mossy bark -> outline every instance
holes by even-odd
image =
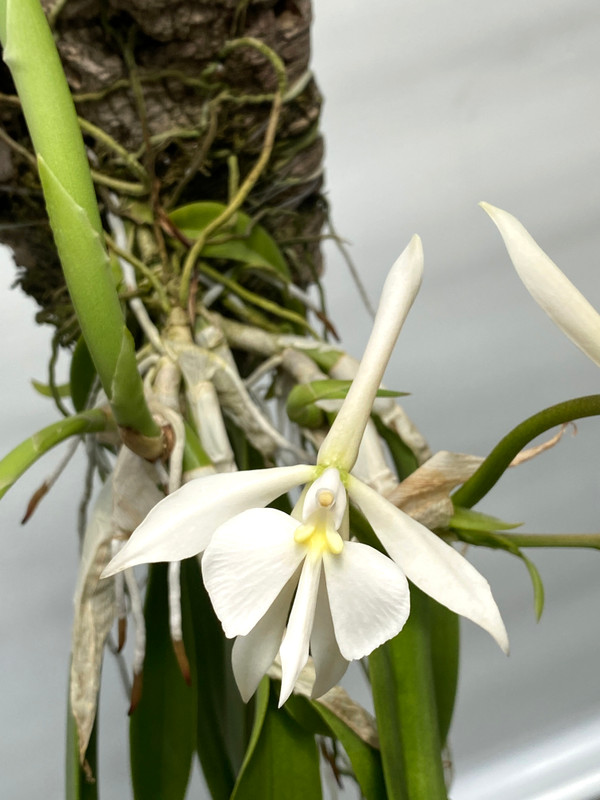
[[[230,41],[249,36],[265,44],[284,62],[286,85],[272,154],[241,209],[267,229],[279,244],[296,283],[304,287],[321,273],[320,234],[326,212],[321,192],[323,144],[319,131],[321,96],[309,70],[311,9],[309,0],[71,0],[41,0],[50,20],[79,115],[87,122],[83,128],[104,221],[109,209],[127,218],[135,217],[134,202],[151,209],[151,222],[134,250],[157,274],[167,257],[172,233],[164,220],[169,211],[186,203],[209,200],[227,203],[237,179],[240,185],[260,156],[277,86],[277,76],[270,61],[256,47],[229,47]],[[32,149],[8,72],[3,64],[0,73],[0,123],[5,133],[0,141],[0,240],[13,248],[19,269],[19,283],[41,306],[39,320],[56,325],[63,345],[79,334],[50,232],[35,164],[28,156]],[[247,287],[268,294],[270,290],[249,273],[242,280]],[[150,180],[143,184],[134,163],[141,164]],[[144,301],[161,314],[150,293]]]

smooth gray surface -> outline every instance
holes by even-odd
[[[418,2],[316,0],[314,68],[326,98],[327,180],[336,228],[348,240],[371,297],[376,300],[386,271],[415,231],[422,235],[427,275],[386,377],[392,387],[411,392],[404,405],[436,448],[485,454],[511,427],[538,409],[572,396],[598,391],[600,373],[539,311],[514,274],[495,228],[475,203],[483,199],[514,212],[597,308],[600,304],[598,279],[600,174],[599,122],[600,14],[596,2],[567,0]],[[472,559],[490,580],[511,636],[512,654],[507,660],[485,634],[466,622],[459,701],[451,740],[455,770],[453,800],[589,800],[600,795],[600,737],[598,553],[534,553],[546,585],[547,605],[541,624],[534,624],[529,580],[522,565],[504,554],[476,552]],[[75,525],[82,461],[73,464],[26,529],[17,524],[30,494],[48,473],[54,454],[9,492],[0,505],[1,555],[0,654],[0,794],[11,799],[62,796],[64,707],[76,556]],[[599,425],[586,420],[554,450],[507,475],[481,508],[510,520],[524,520],[531,531],[597,531]],[[14,275],[7,266],[2,280],[3,402],[2,451],[55,418],[51,403],[30,391],[28,379],[45,377],[49,334],[32,326],[33,304],[8,289]],[[125,705],[113,663],[106,665],[101,714],[101,775],[104,798],[127,798]],[[370,325],[340,256],[328,245],[327,286],[332,317],[351,353],[359,355]]]

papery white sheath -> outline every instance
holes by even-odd
[[[317,465],[303,465],[216,475],[190,482],[160,502],[150,513],[104,572],[105,576],[140,563],[183,559],[204,551],[202,570],[206,588],[227,637],[237,637],[233,651],[233,670],[243,698],[247,701],[279,651],[282,664],[281,704],[286,701],[311,652],[317,673],[312,695],[318,697],[338,682],[351,660],[361,658],[401,631],[409,613],[408,579],[434,599],[485,628],[507,653],[508,645],[506,631],[486,580],[459,553],[350,473],[389,357],[422,281],[423,255],[420,239],[415,235],[388,275],[369,341],[352,386],[318,454]],[[361,509],[390,558],[363,544],[349,541],[348,497]],[[306,485],[292,515],[263,507],[292,488]]]

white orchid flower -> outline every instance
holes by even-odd
[[[487,203],[480,203],[481,207],[487,212],[499,230],[516,271],[533,298],[560,329],[595,363],[600,367],[600,315],[539,246],[520,222],[512,215]]]
[[[340,679],[350,660],[362,658],[401,630],[409,614],[408,578],[431,597],[486,629],[507,652],[507,634],[487,582],[457,551],[351,474],[381,379],[399,333],[421,283],[423,260],[421,241],[416,235],[389,272],[368,344],[351,388],[319,451],[316,465],[303,465],[216,475],[192,481],[157,504],[106,570],[105,576],[140,563],[182,559],[203,552],[202,572],[213,606],[229,638],[237,637],[233,652],[233,670],[243,698],[249,699],[279,650],[282,668],[281,705],[288,697],[311,652],[315,665],[316,679],[312,694],[319,697]],[[349,540],[348,497],[362,510],[390,558],[363,544]],[[306,485],[291,516],[265,506],[279,496],[298,486]]]

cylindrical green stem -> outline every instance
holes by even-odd
[[[541,548],[583,548],[600,549],[600,533],[581,534],[561,533],[512,533],[502,532],[502,538],[510,541],[520,548],[528,548],[532,547]]]
[[[600,415],[600,395],[589,395],[560,403],[547,408],[530,417],[518,425],[498,443],[478,469],[452,497],[453,502],[456,507],[470,508],[485,496],[500,478],[516,455],[537,436],[558,425],[585,417]]]
[[[403,631],[396,637],[373,652],[369,658],[369,667],[387,791],[389,800],[448,800],[444,777],[433,673],[430,632],[430,599],[411,585],[411,612]]]
[[[102,431],[115,427],[114,423],[103,409],[93,409],[60,420],[39,431],[17,446],[0,461],[0,496],[1,498],[16,481],[38,458],[69,437]]]
[[[38,0],[0,0],[0,40],[3,46],[3,58],[11,72],[36,153],[43,156],[50,170],[59,177],[64,188],[78,205],[85,209],[92,226],[99,235],[102,228],[87,159],[75,109],[50,29]]]

